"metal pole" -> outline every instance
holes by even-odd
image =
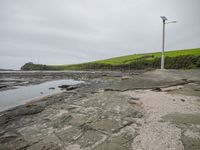
[[[162,50],[161,63],[161,69],[164,69],[164,51],[165,37],[165,20],[163,20],[163,31],[162,44]]]

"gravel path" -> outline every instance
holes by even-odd
[[[190,114],[196,113],[200,113],[200,107],[197,101],[199,97],[179,95],[173,95],[166,92],[157,92],[149,90],[139,91],[129,91],[122,93],[124,94],[141,99],[137,102],[141,109],[144,113],[144,118],[138,119],[138,123],[141,125],[138,131],[138,136],[134,139],[132,144],[133,150],[183,150],[184,147],[181,141],[181,129],[176,127],[176,125],[166,122],[162,121],[162,117],[169,114],[173,113]]]

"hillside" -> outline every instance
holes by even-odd
[[[138,69],[155,68],[159,68],[160,66],[160,62],[161,52],[156,52],[154,53],[137,54],[118,57],[102,60],[91,62],[79,64],[69,65],[45,65],[29,63],[26,64],[20,69],[25,70],[79,70],[100,69],[117,70]],[[196,49],[191,49],[179,50],[169,51],[165,52],[165,68],[168,69],[191,69],[200,68],[200,48],[194,48]]]

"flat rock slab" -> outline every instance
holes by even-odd
[[[179,85],[182,85],[195,82],[200,82],[200,70],[185,71],[185,72],[181,70],[158,70],[154,71],[146,72],[138,76],[134,76],[134,77],[129,79],[118,81],[117,81],[111,85],[106,88],[105,91],[123,91],[141,89],[151,89],[167,87]]]
[[[142,113],[137,110],[137,106],[129,103],[129,98],[117,92],[103,92],[92,94],[88,93],[83,97],[77,94],[65,92],[59,95],[61,96],[53,96],[45,100],[41,101],[42,107],[37,102],[37,105],[30,106],[30,111],[24,112],[26,107],[24,107],[12,110],[0,117],[0,120],[6,117],[8,119],[1,123],[3,128],[1,129],[2,133],[0,135],[0,146],[6,149],[14,148],[12,146],[17,139],[23,139],[16,149],[69,149],[77,144],[80,149],[95,149],[110,148],[127,149],[131,149],[132,138],[136,136],[135,131],[137,127],[135,119],[142,117]],[[9,116],[18,110],[18,113],[11,116]],[[34,111],[38,106],[40,111]],[[63,98],[60,102],[58,98]],[[12,130],[15,132],[8,133]],[[23,112],[19,110],[23,108]]]
[[[45,74],[44,81],[57,76],[65,76],[69,77],[74,76],[79,79],[84,78],[90,81],[90,83],[71,91],[68,91],[39,100],[26,105],[20,106],[0,113],[0,150],[19,150],[23,149],[30,150],[96,150],[123,150],[162,149],[167,150],[171,149],[182,150],[184,147],[186,150],[199,148],[199,120],[194,118],[199,117],[200,110],[199,105],[200,100],[198,95],[200,70],[194,70],[187,71],[177,70],[163,70],[165,71],[156,70],[137,75],[131,75],[124,80],[122,75],[109,73],[105,75],[105,73],[72,73],[71,75],[64,73],[38,73],[28,73],[28,77],[40,78]],[[22,72],[19,76],[26,77]],[[153,88],[158,90],[152,90]]]

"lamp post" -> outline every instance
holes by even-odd
[[[163,29],[162,42],[162,50],[161,63],[161,69],[165,69],[164,68],[165,59],[164,61],[165,57],[164,59],[164,54],[165,40],[165,24],[174,23],[176,23],[176,21],[165,22],[168,20],[165,16],[161,16],[161,18],[163,22]]]

